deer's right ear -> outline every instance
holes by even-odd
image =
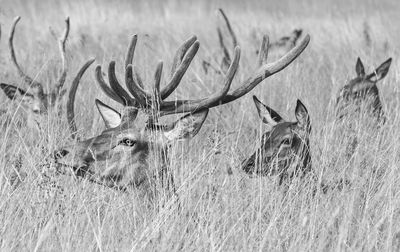
[[[297,103],[295,111],[295,115],[299,126],[307,130],[307,131],[311,131],[311,126],[310,117],[308,112],[306,108],[303,103],[299,100],[297,100]]]
[[[102,102],[100,100],[96,99],[96,105],[102,117],[105,124],[106,128],[114,128],[120,125],[121,123],[121,114],[119,113],[115,110]]]
[[[364,77],[365,75],[365,70],[362,62],[360,58],[358,56],[356,66],[356,72],[358,77]]]
[[[282,121],[283,121],[282,117],[276,112],[272,109],[267,106],[261,102],[260,102],[256,96],[253,96],[253,100],[257,109],[260,119],[266,124],[273,126]]]
[[[389,70],[392,60],[392,58],[389,58],[389,59],[382,63],[379,67],[375,69],[375,71],[369,75],[368,75],[367,79],[368,77],[371,81],[376,82],[384,78],[387,74]]]
[[[34,96],[21,89],[13,85],[11,85],[2,83],[1,82],[0,87],[4,92],[9,99],[18,101],[19,102],[24,101],[27,99],[32,99],[33,97]]]

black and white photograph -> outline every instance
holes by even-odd
[[[0,251],[327,251],[400,251],[400,1],[393,0],[113,0],[0,0]]]

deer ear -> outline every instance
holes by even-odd
[[[19,101],[23,101],[21,100],[26,99],[33,98],[33,95],[28,93],[24,90],[17,87],[16,86],[3,83],[2,84],[1,82],[0,87],[9,99]]]
[[[376,82],[384,78],[387,74],[389,70],[392,60],[392,58],[390,58],[383,63],[372,73],[368,76],[368,79],[374,82]]]
[[[96,105],[102,117],[105,124],[106,128],[114,128],[120,125],[121,121],[121,115],[117,111],[100,101],[101,100],[96,99]]]
[[[276,112],[272,109],[267,106],[261,102],[260,102],[256,96],[253,96],[253,100],[257,109],[260,119],[266,124],[273,126],[282,121],[283,121],[282,117]]]
[[[365,70],[362,62],[360,58],[358,56],[356,66],[356,72],[358,77],[364,77],[365,75]]]
[[[309,115],[307,110],[303,103],[299,100],[297,100],[297,103],[295,111],[295,115],[298,122],[298,125],[303,128],[305,128],[308,130],[312,129],[311,128]]]
[[[175,122],[172,125],[167,127],[169,129],[164,131],[164,134],[167,139],[171,141],[176,140],[190,138],[194,137],[198,133],[204,122],[208,114],[209,109],[205,109],[197,112],[186,115]]]

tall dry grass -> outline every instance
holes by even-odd
[[[288,1],[121,1],[4,1],[0,7],[0,21],[2,25],[2,37],[0,43],[0,82],[21,84],[14,68],[10,63],[6,34],[15,15],[22,16],[15,39],[18,56],[27,72],[50,85],[60,70],[56,41],[50,34],[48,27],[60,32],[63,28],[63,17],[71,17],[71,33],[68,45],[69,86],[73,75],[88,58],[95,56],[97,63],[105,65],[112,59],[117,60],[121,79],[123,57],[131,34],[138,33],[140,40],[135,60],[146,80],[151,83],[156,64],[160,58],[170,65],[175,49],[191,34],[197,34],[202,46],[175,97],[194,98],[208,95],[220,88],[220,77],[213,75],[206,76],[201,67],[201,59],[211,57],[217,50],[215,9],[222,6],[229,16],[238,36],[243,53],[240,69],[233,84],[234,88],[253,71],[256,61],[254,54],[263,33],[268,33],[273,40],[299,27],[311,35],[312,41],[304,53],[288,68],[263,82],[252,92],[288,119],[293,119],[296,98],[300,98],[309,110],[312,122],[311,149],[313,168],[320,180],[329,182],[345,177],[353,184],[344,190],[332,190],[325,194],[318,193],[313,196],[313,186],[305,181],[296,180],[285,190],[277,186],[275,178],[250,178],[239,170],[240,162],[254,150],[263,128],[257,116],[250,94],[231,104],[212,109],[199,135],[188,143],[176,143],[171,154],[171,162],[178,187],[180,209],[172,200],[161,206],[140,197],[136,192],[122,193],[67,176],[52,176],[42,165],[53,150],[69,141],[65,118],[58,119],[50,113],[46,131],[36,132],[23,127],[6,126],[1,130],[0,237],[0,250],[77,251],[160,251],[183,250],[243,251],[252,250],[275,251],[341,250],[396,251],[400,249],[400,157],[399,70],[400,27],[398,23],[399,4],[395,1]],[[350,160],[346,152],[349,140],[345,128],[333,121],[333,102],[338,90],[347,80],[355,75],[355,62],[359,55],[370,71],[390,56],[394,58],[389,74],[379,85],[385,111],[388,117],[387,124],[377,129],[368,127],[369,117],[353,118],[358,144]],[[95,82],[92,66],[83,78],[76,101],[76,114],[80,137],[89,137],[101,132],[103,125],[94,105],[94,99],[99,98],[112,105],[119,106],[103,95]],[[21,171],[27,174],[25,179],[15,190],[7,182],[16,156],[23,156]],[[24,115],[2,94],[1,104],[16,120]],[[368,25],[372,44],[367,45],[362,32]],[[234,172],[228,176],[228,169]]]

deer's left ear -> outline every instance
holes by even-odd
[[[105,124],[106,128],[114,128],[120,125],[121,123],[121,114],[119,113],[115,110],[102,102],[100,100],[96,99],[96,105],[102,117]]]
[[[264,123],[270,126],[274,126],[280,122],[284,121],[283,120],[281,116],[276,112],[272,109],[264,104],[260,101],[258,99],[256,96],[253,96],[253,100],[257,109],[258,114],[260,118],[263,122]]]
[[[164,134],[167,139],[171,141],[176,140],[190,138],[194,137],[198,133],[204,122],[208,114],[209,109],[205,109],[200,111],[186,115],[175,122],[171,125],[166,128],[168,129],[164,131]]]
[[[297,103],[295,111],[295,115],[298,122],[298,125],[303,128],[308,130],[309,132],[311,129],[311,127],[310,118],[307,110],[303,103],[299,100],[297,100]]]
[[[384,78],[387,74],[389,70],[392,60],[392,58],[390,58],[383,63],[372,73],[368,76],[368,80],[369,79],[374,82],[376,82]]]

